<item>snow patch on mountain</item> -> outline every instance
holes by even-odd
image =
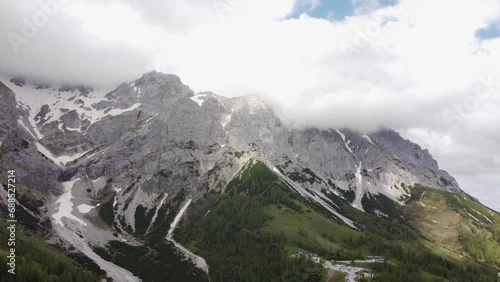
[[[361,173],[361,169],[362,165],[361,161],[357,167],[356,168],[355,177],[356,183],[355,181],[356,189],[356,193],[354,202],[352,203],[353,207],[354,207],[362,211],[364,211],[362,204],[362,199],[364,195],[363,186],[363,179]]]
[[[341,137],[347,150],[351,153],[354,154],[352,150],[349,146],[350,141],[349,139],[346,143],[346,137],[340,130],[336,129],[335,130]]]
[[[376,146],[372,140],[368,135],[364,133],[360,133],[360,136],[365,139],[370,143],[375,146]]]
[[[28,111],[29,115],[28,122],[33,128],[38,139],[44,138],[38,127],[46,123],[54,121],[60,121],[61,116],[70,111],[75,110],[80,117],[89,119],[92,123],[96,121],[93,117],[99,116],[99,111],[93,108],[92,105],[101,101],[105,100],[105,94],[109,91],[105,90],[86,90],[90,93],[82,92],[82,88],[66,89],[62,89],[62,87],[40,87],[34,84],[24,84],[23,86],[17,85],[8,79],[2,79],[2,82],[15,93],[18,106]],[[48,106],[48,110],[45,114],[43,121],[39,115],[42,111],[44,105]],[[27,125],[23,120],[24,125]]]
[[[155,212],[152,218],[149,226],[146,232],[147,233],[148,233],[150,229],[156,221],[156,219],[158,215],[159,210],[163,207],[165,201],[168,196],[168,193],[165,193],[164,197],[162,199],[157,207],[156,206]]]
[[[142,103],[135,103],[135,104],[128,108],[124,109],[114,108],[109,111],[110,112],[106,112],[104,111],[98,113],[102,114],[96,119],[98,120],[104,118],[102,117],[111,116],[116,116],[127,112],[132,111],[138,108],[141,104]]]
[[[68,163],[80,158],[86,154],[87,153],[91,151],[92,150],[88,150],[84,152],[78,153],[71,155],[61,155],[57,156],[55,155],[49,150],[44,146],[38,142],[36,142],[35,145],[40,153],[41,153],[54,162],[55,164],[64,166]]]
[[[61,183],[64,188],[64,192],[54,204],[54,205],[59,204],[57,208],[57,212],[54,214],[52,216],[55,221],[55,223],[61,226],[65,226],[65,225],[62,219],[65,218],[71,219],[79,223],[83,226],[88,225],[72,213],[73,209],[73,202],[70,200],[73,198],[72,193],[72,189],[75,183],[80,179],[78,178],[71,181]]]
[[[223,115],[222,119],[221,120],[221,127],[222,125],[223,129],[225,129],[227,124],[231,121],[232,116],[232,112],[231,114]]]
[[[28,122],[28,127],[25,123],[24,120],[20,119],[17,120],[17,121],[20,126],[27,132],[36,140],[42,139],[44,137],[43,134],[40,133],[38,129]]]
[[[167,235],[167,239],[171,239],[174,231],[177,226],[177,225],[180,220],[191,203],[192,200],[190,198],[184,205],[174,219],[170,226],[170,228]]]
[[[154,200],[159,196],[153,193],[151,194],[144,192],[141,188],[137,187],[134,192],[135,192],[132,199],[129,202],[127,209],[118,211],[124,213],[127,222],[132,228],[135,233],[135,227],[136,223],[135,218],[135,211],[139,205],[143,206],[147,210],[151,209],[154,203]],[[119,197],[116,199],[118,200],[121,198]],[[116,205],[115,201],[113,205]],[[126,200],[125,198],[121,200]]]
[[[84,204],[81,204],[77,206],[79,212],[82,213],[89,213],[92,209],[96,207],[97,206],[92,206]]]
[[[203,258],[194,254],[173,239],[173,233],[179,222],[184,214],[191,203],[193,199],[189,199],[180,210],[174,219],[170,226],[170,228],[166,236],[166,239],[171,242],[189,259],[199,268],[206,272],[208,275],[209,269],[208,265]]]
[[[202,107],[204,100],[204,98],[208,95],[206,94],[198,94],[192,97],[190,97],[191,100],[195,102],[201,107]]]

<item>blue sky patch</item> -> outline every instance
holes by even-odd
[[[500,20],[498,20],[498,21],[490,23],[487,27],[477,30],[475,35],[478,38],[487,40],[488,39],[500,38]]]
[[[294,10],[290,17],[291,18],[296,18],[304,13],[312,17],[317,18],[321,18],[330,20],[341,21],[345,19],[346,17],[354,15],[355,9],[363,6],[367,1],[365,0],[321,0],[319,5],[313,9],[307,5],[297,5]],[[380,6],[388,6],[396,4],[399,1],[395,0],[379,0]]]

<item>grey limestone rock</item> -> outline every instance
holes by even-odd
[[[304,188],[318,193],[328,191],[342,196],[346,191],[352,191],[356,198],[350,202],[356,208],[363,209],[362,201],[364,196],[381,194],[403,204],[408,192],[405,187],[419,183],[439,189],[465,194],[451,176],[439,168],[437,163],[428,152],[388,128],[367,134],[348,129],[320,129],[316,128],[296,129],[287,127],[260,97],[252,95],[233,98],[222,97],[210,92],[194,93],[177,76],[153,71],[132,82],[122,84],[89,106],[101,116],[95,118],[89,113],[74,109],[65,110],[58,121],[52,121],[44,126],[44,137],[39,141],[55,155],[79,156],[61,166],[48,159],[42,167],[57,167],[61,170],[71,168],[72,174],[87,178],[91,181],[113,180],[107,185],[120,192],[132,186],[127,193],[116,193],[117,208],[116,213],[122,215],[133,226],[132,216],[138,204],[152,208],[162,195],[168,195],[167,202],[182,192],[185,198],[197,199],[212,189],[223,191],[226,185],[251,158],[261,159],[292,181]],[[13,110],[1,113],[0,139],[8,134],[9,129],[18,128]],[[8,98],[1,101],[15,107],[15,95],[4,86],[0,90],[0,94]],[[134,199],[141,193],[149,194],[144,200]],[[88,197],[93,198],[96,194],[91,185]],[[84,91],[86,96],[80,96],[83,102],[91,92]],[[30,154],[36,154],[36,149],[31,145]],[[124,205],[133,200],[136,205]],[[50,111],[63,110],[55,108]]]

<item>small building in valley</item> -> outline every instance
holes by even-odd
[[[371,261],[378,263],[385,263],[385,258],[382,256],[367,256],[364,260]]]

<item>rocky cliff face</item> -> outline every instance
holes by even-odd
[[[17,178],[23,180],[23,184],[38,190],[47,191],[51,190],[57,194],[57,189],[53,189],[60,185],[57,179],[59,175],[59,170],[52,162],[48,161],[47,157],[38,151],[28,130],[23,126],[22,122],[28,115],[28,111],[20,107],[16,101],[16,94],[4,84],[0,81],[0,106],[2,110],[0,114],[0,168],[2,171],[15,170]]]
[[[2,108],[0,115],[0,141],[4,142],[5,138],[6,140],[13,129],[17,128],[16,121],[16,105],[15,94],[2,83],[0,81],[0,105]]]
[[[103,244],[111,237],[95,219],[105,207],[111,207],[111,218],[107,220],[108,229],[120,231],[124,240],[134,240],[134,234],[148,231],[138,230],[137,210],[152,215],[165,203],[180,195],[185,199],[197,200],[212,190],[223,191],[226,185],[251,158],[260,159],[272,168],[303,195],[329,208],[333,214],[352,226],[347,216],[336,213],[334,205],[326,195],[333,194],[345,199],[358,209],[364,210],[363,203],[366,199],[384,196],[403,204],[409,192],[408,186],[419,183],[432,187],[463,194],[454,178],[440,168],[430,154],[415,144],[402,138],[393,130],[385,129],[369,134],[347,129],[322,129],[312,128],[300,130],[288,128],[258,96],[227,98],[208,92],[195,94],[174,75],[151,72],[130,83],[121,85],[113,91],[98,91],[83,87],[54,87],[15,83],[19,80],[4,81],[5,85],[0,83],[0,106],[4,109],[0,114],[0,169],[9,169],[13,166],[19,171],[18,180],[35,189],[67,194],[65,211],[62,202],[57,210],[53,211],[52,219],[76,232],[95,244]],[[150,228],[156,217],[151,216],[147,224]]]
[[[396,201],[402,200],[407,193],[402,186],[418,183],[437,188],[461,193],[459,186],[449,174],[439,169],[437,163],[428,152],[388,128],[367,135],[348,129],[309,129],[299,130],[287,128],[274,114],[271,108],[257,96],[226,98],[208,92],[195,95],[177,76],[158,73],[153,71],[128,84],[123,84],[107,94],[82,87],[55,87],[15,83],[18,79],[6,82],[17,95],[1,84],[2,109],[0,140],[7,139],[9,132],[24,131],[28,144],[35,144],[38,151],[47,158],[62,171],[71,172],[66,178],[78,174],[91,180],[113,178],[115,185],[127,186],[141,176],[140,189],[175,195],[181,188],[190,190],[189,194],[197,198],[210,189],[221,189],[236,172],[245,160],[258,154],[291,179],[308,189],[355,193],[354,206],[362,210],[360,200],[367,194],[383,194]],[[220,181],[210,180],[208,171],[215,175]]]

